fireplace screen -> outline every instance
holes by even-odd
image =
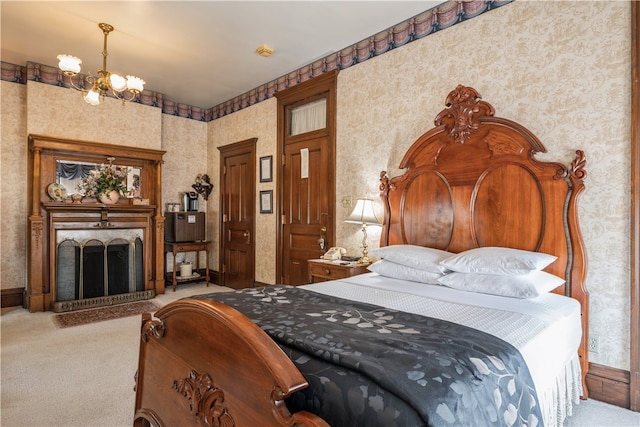
[[[144,275],[142,230],[132,229],[121,229],[119,230],[66,230],[57,232],[56,275],[56,301],[82,300],[143,291],[145,286]]]

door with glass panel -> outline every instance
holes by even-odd
[[[280,171],[278,183],[278,213],[280,217],[278,242],[279,248],[279,257],[277,269],[278,283],[297,285],[308,283],[308,273],[307,260],[320,258],[330,246],[336,246],[335,237],[335,83],[337,73],[328,73],[278,94]]]

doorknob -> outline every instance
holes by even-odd
[[[322,232],[326,232],[327,230],[326,226],[322,226],[321,229]]]
[[[247,230],[243,233],[243,235],[246,240],[247,245],[249,242],[250,244],[250,232],[251,231]]]

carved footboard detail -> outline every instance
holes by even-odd
[[[235,426],[234,418],[228,413],[227,408],[222,404],[224,401],[224,392],[216,386],[208,373],[200,374],[193,370],[183,380],[174,380],[172,388],[189,400],[190,409],[193,416],[199,418],[205,426],[220,427],[228,427]]]
[[[287,397],[309,385],[293,363],[273,340],[252,321],[234,309],[218,302],[198,299],[182,299],[166,305],[152,315],[147,313],[142,316],[140,349],[136,382],[136,400],[133,426],[228,427],[235,426],[288,427],[299,426],[328,427],[327,423],[317,416],[305,411],[290,413],[285,403]]]
[[[157,319],[153,320],[150,313],[143,313],[142,317],[142,321],[141,340],[146,343],[149,339],[150,336],[154,336],[155,338],[159,339],[163,337],[165,333],[165,326],[163,321]]]

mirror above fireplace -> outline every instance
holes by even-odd
[[[98,169],[108,162],[106,160],[101,163],[78,161],[66,159],[56,159],[56,184],[65,190],[67,195],[79,194],[78,186],[83,178],[89,175],[91,170]],[[116,164],[114,167],[123,171],[126,177],[125,183],[127,191],[126,197],[142,197],[142,167],[138,166],[131,166]]]

